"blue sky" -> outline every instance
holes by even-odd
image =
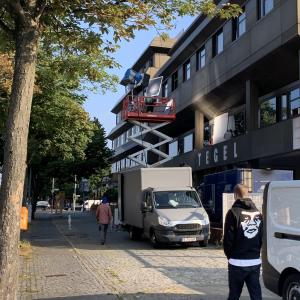
[[[85,110],[89,113],[91,118],[97,117],[105,129],[108,134],[115,125],[115,115],[110,112],[115,103],[117,102],[124,93],[124,86],[118,85],[116,94],[108,90],[104,95],[100,93],[96,94],[89,92],[86,93],[87,97],[87,101],[84,105]],[[121,66],[121,69],[113,69],[111,72],[121,78],[127,69],[131,67],[137,59],[143,52],[157,34],[156,30],[152,29],[148,31],[137,32],[135,39],[129,42],[122,41],[120,49],[115,53],[114,57]],[[195,18],[193,17],[185,17],[177,19],[176,26],[172,31],[168,32],[171,37],[174,37],[189,26]]]

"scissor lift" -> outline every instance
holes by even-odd
[[[162,97],[154,96],[150,97],[146,96],[139,96],[129,95],[123,102],[122,119],[140,127],[141,131],[131,136],[128,138],[145,149],[143,149],[133,154],[128,156],[129,159],[145,167],[155,167],[171,159],[172,157],[157,148],[173,140],[174,139],[158,131],[158,129],[168,124],[176,119],[176,112],[175,101],[166,97]],[[159,160],[155,163],[151,165],[139,158],[140,154],[148,155],[149,150],[159,156]],[[160,142],[153,144],[144,140],[145,135],[149,133],[160,138]]]

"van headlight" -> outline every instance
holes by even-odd
[[[207,214],[205,214],[204,217],[204,224],[202,225],[208,225],[209,223],[209,218]]]
[[[158,219],[158,223],[163,226],[167,227],[171,227],[172,226],[172,222],[167,219],[163,217],[159,216]]]

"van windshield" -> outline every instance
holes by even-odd
[[[196,192],[194,191],[162,191],[160,192],[154,192],[154,200],[155,208],[159,209],[176,208],[197,208],[202,206],[198,196]]]

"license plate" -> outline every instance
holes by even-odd
[[[184,237],[186,238],[182,238],[182,242],[196,242],[196,237]]]

